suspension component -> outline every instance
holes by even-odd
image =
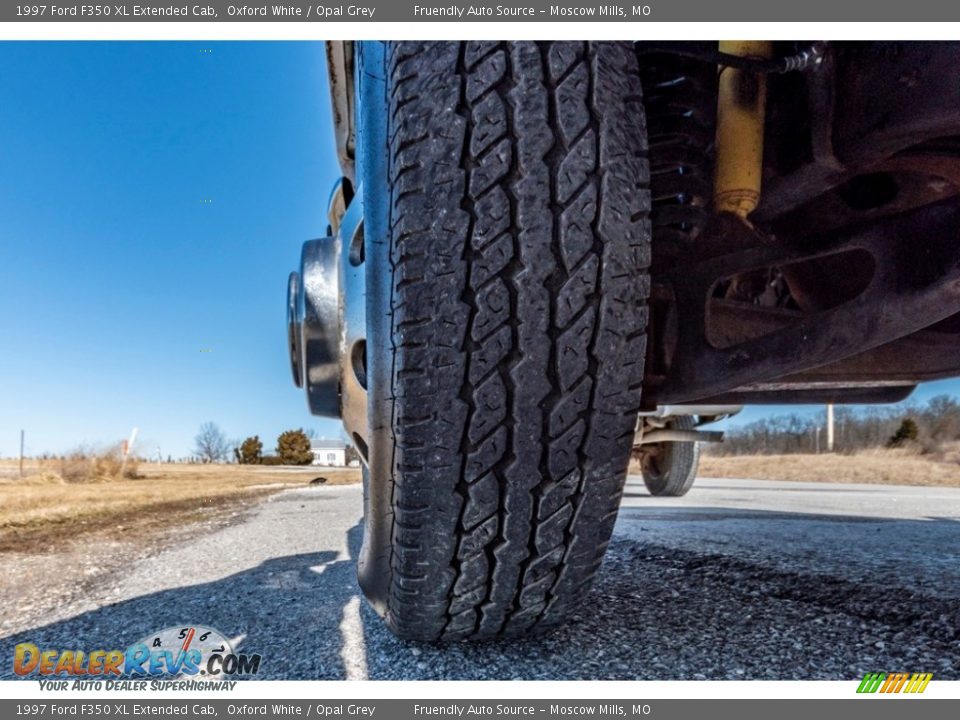
[[[715,183],[714,190],[714,211],[719,212],[734,213],[745,220],[757,206],[760,200],[766,99],[766,77],[759,73],[727,67],[720,69],[717,111]],[[770,58],[773,44],[763,41],[720,41],[720,52],[745,57]]]
[[[637,48],[643,60],[641,67],[648,132],[655,262],[661,265],[672,265],[672,256],[685,253],[687,245],[696,238],[709,220],[713,184],[712,151],[715,129],[717,71],[715,67],[676,54],[672,46],[661,46],[654,50],[646,43],[640,43]],[[707,51],[708,43],[685,43]]]
[[[684,47],[697,52],[714,51],[715,42],[671,43],[654,46],[642,41],[636,45],[641,61],[641,72],[648,137],[650,171],[653,286],[651,290],[646,369],[647,378],[662,376],[667,370],[673,341],[671,292],[668,285],[657,281],[686,260],[697,247],[700,236],[710,221],[713,189],[713,148],[715,139],[717,67],[677,53],[677,47]]]
[[[824,41],[816,41],[804,47],[791,55],[773,59],[763,59],[738,55],[701,47],[699,43],[690,42],[678,43],[643,43],[649,51],[665,51],[680,57],[693,59],[703,63],[723,67],[730,67],[765,74],[780,74],[817,69],[823,61],[828,43]]]

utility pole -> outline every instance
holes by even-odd
[[[834,453],[835,438],[834,417],[834,405],[830,402],[827,406],[827,453]]]
[[[19,478],[22,479],[23,477],[23,471],[24,449],[24,437],[25,431],[21,428],[20,439],[19,468]]]

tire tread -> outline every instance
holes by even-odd
[[[630,452],[643,375],[650,234],[644,117],[636,55],[629,43],[453,43],[395,42],[387,50],[393,361],[393,539],[386,621],[397,635],[426,640],[493,637],[543,631],[557,625],[582,595],[599,566],[615,520]]]

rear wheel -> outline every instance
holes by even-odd
[[[699,461],[699,445],[695,442],[666,442],[644,447],[645,452],[641,462],[642,466],[644,483],[650,493],[655,496],[666,496],[675,497],[685,495],[691,488],[695,480]],[[679,416],[670,421],[668,428],[680,430],[693,430],[695,426],[694,418],[687,416]]]
[[[482,638],[541,631],[557,625],[582,598],[601,561],[615,521],[630,452],[643,379],[650,242],[648,174],[643,105],[636,57],[630,43],[397,43],[387,44],[385,62],[387,164],[381,192],[386,193],[385,244],[367,247],[368,318],[389,317],[389,321],[367,323],[371,412],[366,538],[359,576],[365,592],[396,635],[424,640]],[[370,278],[381,273],[389,277],[378,285]]]

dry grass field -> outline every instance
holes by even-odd
[[[850,455],[838,454],[809,454],[726,456],[702,455],[698,475],[704,477],[847,483],[860,483],[960,487],[960,464],[952,457],[922,455],[912,451],[877,449]]]
[[[129,540],[155,533],[169,527],[217,517],[247,506],[260,497],[286,488],[303,486],[322,476],[328,485],[360,482],[359,469],[222,465],[142,464],[136,468],[137,478],[117,478],[67,482],[57,471],[63,467],[55,461],[28,466],[24,478],[19,480],[15,461],[0,461],[0,552],[47,552],[72,541],[101,537]],[[698,475],[705,477],[883,484],[960,486],[960,463],[954,454],[930,456],[907,450],[872,450],[854,454],[720,456],[702,455]]]
[[[337,469],[318,467],[287,467],[220,465],[139,464],[136,479],[104,479],[82,482],[67,482],[58,474],[54,462],[30,466],[23,479],[18,479],[16,462],[0,461],[0,552],[42,552],[55,549],[63,543],[83,539],[92,535],[131,538],[169,527],[209,518],[245,505],[258,497],[290,487],[304,486],[319,477],[326,478],[326,484],[342,484],[360,482],[359,468]]]

